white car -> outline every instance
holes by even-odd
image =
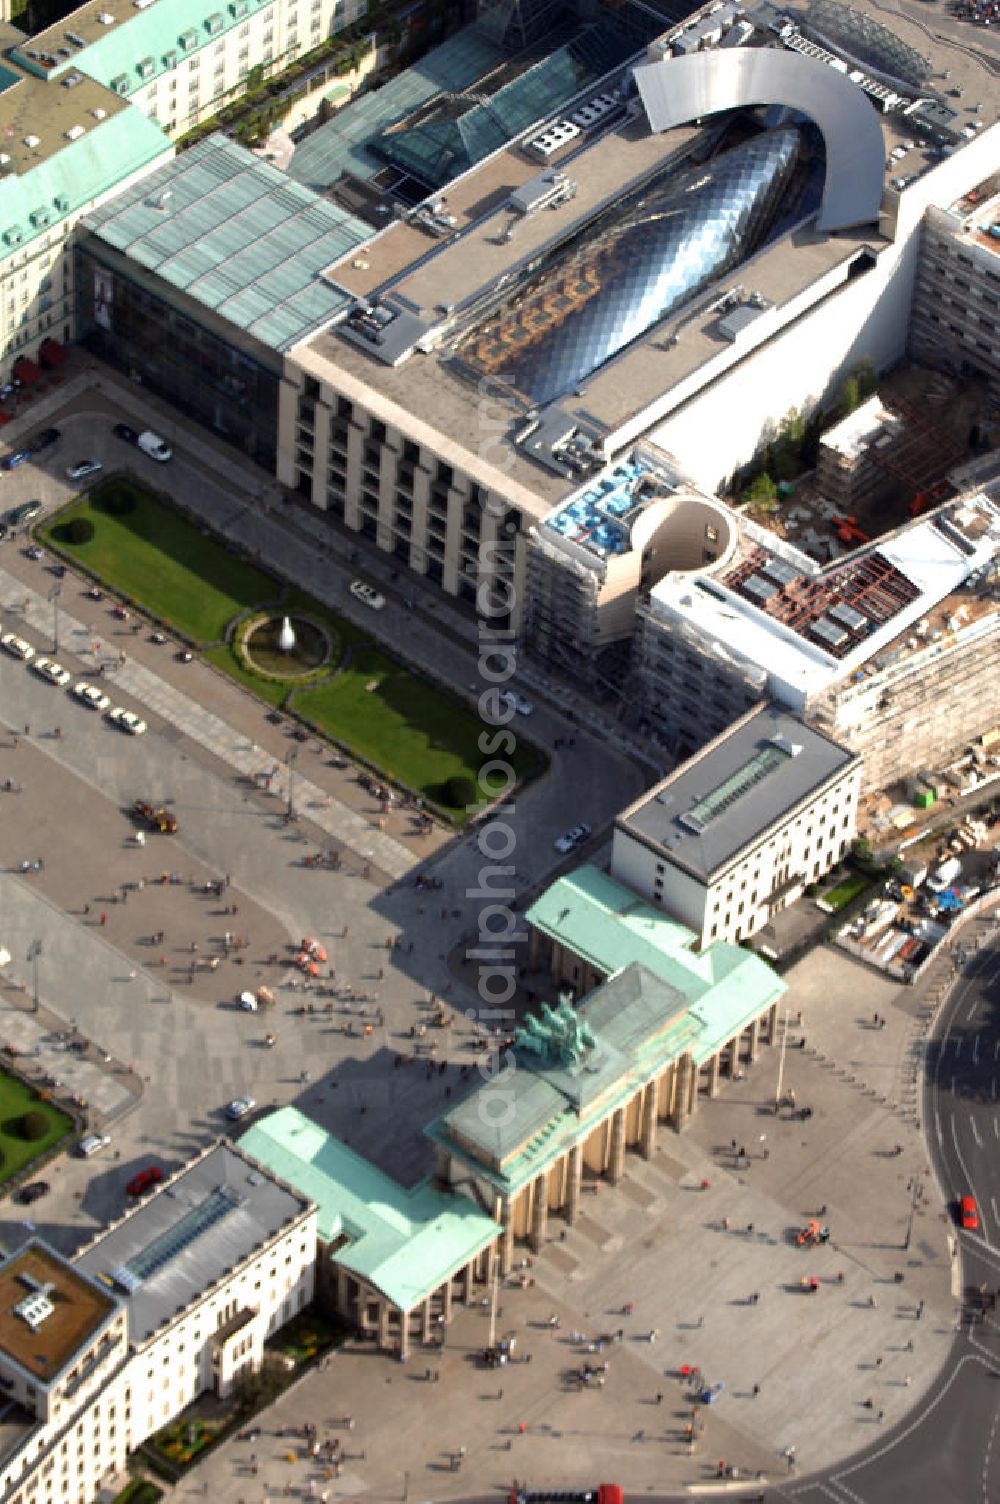
[[[386,603],[384,596],[362,580],[353,580],[349,587],[350,592],[356,598],[371,609],[377,611],[382,610]]]
[[[556,851],[562,854],[567,854],[583,843],[591,834],[591,827],[585,823],[581,823],[557,838],[554,844]]]
[[[239,994],[238,1003],[241,1010],[251,1012],[256,1012],[258,1008],[258,1004],[257,999],[254,993],[250,991],[243,991]]]
[[[145,454],[151,458],[161,463],[166,463],[172,459],[172,451],[163,438],[150,429],[140,432],[136,440],[137,447]]]
[[[226,1116],[231,1120],[239,1120],[252,1111],[256,1105],[255,1099],[250,1096],[243,1096],[235,1099],[226,1106]]]
[[[0,644],[10,653],[26,662],[30,662],[35,657],[35,650],[30,644],[13,632],[7,632],[0,639]]]
[[[57,662],[46,657],[40,657],[35,660],[32,666],[35,672],[52,683],[60,687],[64,687],[70,683],[71,674],[67,671]]]
[[[108,719],[116,726],[134,735],[144,734],[148,730],[146,722],[133,712],[120,707],[115,707],[108,712]]]
[[[535,708],[532,702],[513,690],[501,690],[498,695],[502,704],[510,707],[514,712],[524,716],[530,716]]]
[[[82,1157],[91,1157],[109,1144],[110,1140],[109,1136],[104,1134],[89,1134],[79,1141],[78,1150]]]
[[[88,707],[102,712],[108,709],[110,705],[110,699],[96,687],[84,681],[80,681],[74,686],[73,693],[85,703]]]

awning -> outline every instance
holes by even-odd
[[[42,344],[39,351],[39,357],[42,365],[49,369],[54,369],[63,364],[69,357],[69,353],[64,346],[54,339],[48,338]]]
[[[38,365],[28,357],[22,356],[15,361],[13,368],[13,376],[23,385],[31,385],[38,381],[42,373]]]

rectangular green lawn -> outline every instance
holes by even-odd
[[[117,589],[196,642],[209,644],[223,639],[226,625],[241,609],[276,598],[280,588],[266,575],[140,486],[119,478],[103,483],[56,514],[41,531],[44,538],[111,587]],[[134,509],[122,516],[101,510],[100,499],[107,485],[128,486],[135,498]],[[68,543],[58,535],[60,527],[78,516],[88,519],[94,526],[94,538],[83,544]]]
[[[851,873],[833,888],[821,895],[823,902],[831,907],[835,912],[839,912],[861,894],[865,889],[871,885],[871,879],[859,873]]]
[[[34,1092],[15,1077],[0,1071],[0,1151],[2,1158],[0,1165],[0,1183],[7,1181],[73,1130],[72,1119],[48,1102],[41,1101]],[[49,1132],[38,1140],[28,1141],[18,1133],[18,1125],[26,1112],[33,1109],[41,1111],[49,1121]]]
[[[485,726],[458,701],[392,661],[376,648],[356,648],[345,668],[327,683],[296,692],[291,700],[294,710],[394,778],[439,804],[443,803],[437,787],[451,776],[466,776],[476,782],[480,768],[488,760],[479,750],[478,739]],[[519,777],[534,768],[538,757],[532,748],[518,746],[510,760]]]

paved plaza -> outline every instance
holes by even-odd
[[[350,1343],[263,1417],[264,1437],[225,1445],[175,1489],[176,1497],[250,1504],[291,1493],[420,1500],[494,1492],[518,1478],[555,1487],[615,1480],[637,1493],[710,1481],[720,1461],[770,1477],[788,1473],[782,1451],[793,1445],[803,1474],[857,1449],[919,1405],[952,1340],[956,1307],[950,1230],[941,1193],[925,1172],[918,1087],[922,1042],[935,989],[901,990],[834,950],[820,948],[789,974],[785,1041],[700,1108],[683,1138],[662,1131],[652,1161],[629,1156],[624,1184],[590,1194],[573,1229],[551,1217],[549,1243],[500,1294],[497,1332],[516,1337],[515,1362],[489,1373],[475,1362],[491,1333],[488,1294],[458,1313],[443,1350],[418,1350],[407,1367]],[[65,579],[59,657],[72,668],[106,657],[113,685],[151,724],[147,737],[126,739],[5,655],[0,662],[0,773],[24,788],[0,797],[0,940],[14,955],[0,986],[0,1039],[81,1094],[113,1141],[97,1160],[56,1162],[51,1196],[34,1209],[37,1229],[70,1253],[90,1230],[123,1211],[126,1178],[150,1160],[172,1169],[226,1127],[224,1104],[245,1092],[263,1109],[292,1102],[408,1185],[433,1169],[422,1127],[477,1080],[472,979],[450,964],[462,937],[475,932],[481,857],[474,834],[420,838],[400,808],[381,832],[372,798],[318,745],[303,746],[293,776],[299,823],[286,824],[289,738],[237,687],[201,663],[182,665],[139,636],[126,640],[84,611],[78,582]],[[600,831],[644,783],[626,740],[545,696],[530,723],[531,738],[551,754],[551,772],[516,800],[518,907],[556,870],[552,836],[584,816]],[[268,553],[289,576],[344,608],[351,561],[317,550],[310,518],[284,530],[231,457],[209,466],[201,436],[170,474],[233,539]],[[409,630],[408,650],[439,678],[471,695],[477,671],[467,623],[443,607],[407,616],[393,603],[378,630]],[[0,603],[43,652],[50,647],[49,577],[8,542],[0,552]],[[341,1477],[325,1481],[278,1429],[310,1418],[325,1432],[350,1412]],[[330,995],[300,992],[290,950],[308,932],[327,947]],[[137,846],[127,808],[138,795],[169,803],[181,828]],[[434,995],[453,1013],[432,1060],[415,1051]],[[810,1253],[795,1247],[795,1230],[817,1214],[831,1227],[831,1243]],[[266,981],[279,999],[265,1015],[241,1012],[236,993]],[[712,1406],[698,1405],[680,1371],[686,1364],[719,1389]],[[12,1247],[26,1235],[13,1207],[4,1205],[0,1235]],[[54,1036],[73,1027],[95,1046],[79,1060]],[[342,854],[340,871],[308,866],[304,857],[332,846]],[[28,948],[39,939],[39,1013],[33,1013]],[[781,1082],[812,1115],[773,1110]],[[605,1385],[579,1383],[582,1364],[608,1361]],[[62,427],[91,422],[82,393]],[[268,796],[252,775],[277,765],[280,775]],[[432,894],[412,882],[421,869],[441,884]],[[115,416],[142,417],[129,393]],[[108,391],[92,399],[107,414]]]

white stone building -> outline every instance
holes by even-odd
[[[751,710],[617,817],[613,841],[611,875],[695,931],[702,947],[714,941],[738,942],[755,933],[845,855],[855,834],[861,759],[779,707],[769,703]]]
[[[316,1254],[316,1207],[230,1143],[220,1141],[163,1183],[152,1197],[101,1233],[70,1261],[35,1240],[0,1267],[0,1388],[9,1401],[0,1432],[0,1496],[10,1504],[90,1504],[104,1478],[121,1469],[129,1453],[207,1389],[225,1397],[244,1369],[259,1366],[265,1341],[313,1298]]]

